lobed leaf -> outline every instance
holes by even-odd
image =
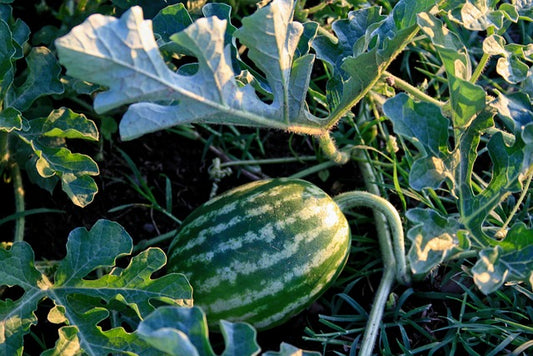
[[[238,86],[232,66],[231,51],[226,44],[228,22],[215,16],[199,19],[182,31],[173,35],[169,38],[181,48],[186,48],[198,61],[197,73],[186,75],[173,72],[167,67],[160,54],[151,29],[151,22],[142,19],[142,10],[138,7],[133,7],[118,19],[95,14],[56,42],[61,63],[67,67],[67,73],[73,77],[94,82],[110,88],[96,97],[94,105],[97,112],[103,112],[122,105],[132,103],[121,122],[120,131],[123,138],[132,139],[143,134],[179,124],[198,122],[243,125],[320,132],[320,124],[305,108],[304,103],[313,56],[309,55],[302,56],[293,62],[295,51],[303,28],[301,24],[291,21],[294,3],[287,0],[277,0],[243,20],[243,26],[235,32],[235,36],[249,47],[249,56],[263,72],[274,96],[272,104],[267,104],[259,99],[251,85]]]
[[[164,306],[159,308],[146,317],[139,325],[137,332],[139,336],[153,347],[169,355],[179,356],[184,355],[211,356],[215,355],[210,343],[206,317],[203,311],[198,307],[188,308],[181,308],[170,306]],[[260,354],[260,348],[256,340],[256,330],[247,323],[233,323],[221,320],[220,327],[226,347],[220,356],[251,356]],[[287,356],[296,354],[301,355],[317,355],[318,353],[305,351],[288,344],[282,343],[280,352],[266,352],[262,355],[278,355]]]
[[[151,248],[132,258],[130,264],[123,269],[115,267],[109,274],[93,275],[96,270],[102,271],[115,265],[117,258],[131,254],[132,240],[121,226],[113,222],[99,219],[91,230],[79,228],[72,231],[67,242],[67,255],[60,263],[52,282],[34,267],[33,250],[25,243],[14,243],[10,250],[0,249],[0,285],[21,286],[25,292],[19,299],[0,301],[0,313],[2,320],[0,327],[0,344],[6,354],[21,354],[23,349],[23,337],[37,320],[34,314],[40,300],[47,297],[56,305],[50,310],[48,317],[50,322],[64,324],[59,330],[59,338],[54,348],[46,351],[44,355],[76,355],[83,352],[89,355],[99,355],[111,353],[119,350],[132,355],[150,354],[149,345],[134,332],[128,332],[122,327],[110,321],[111,329],[102,330],[102,322],[107,321],[112,312],[118,317],[125,315],[135,328],[139,321],[155,309],[154,301],[177,305],[187,305],[191,303],[192,289],[183,275],[169,274],[157,280],[150,277],[165,264],[166,258],[162,250]]]
[[[466,28],[473,31],[482,31],[487,30],[490,26],[500,30],[503,27],[505,18],[510,19],[516,19],[516,9],[512,6],[501,6],[499,10],[494,9],[491,1],[483,0],[468,0],[459,8],[449,11],[449,18],[463,25]]]
[[[404,94],[400,94],[388,100],[383,106],[385,114],[391,119],[395,132],[416,145],[421,155],[415,158],[409,176],[409,184],[417,190],[439,188],[442,183],[446,181],[457,198],[458,217],[445,218],[432,211],[422,213],[417,210],[410,210],[407,215],[416,225],[409,230],[408,237],[414,242],[408,256],[414,273],[424,273],[459,251],[472,247],[482,252],[477,269],[481,270],[490,269],[500,259],[500,254],[496,248],[498,240],[488,235],[485,228],[486,220],[507,194],[517,192],[522,189],[521,181],[525,172],[529,169],[531,157],[531,141],[528,136],[531,118],[525,109],[529,106],[520,101],[511,103],[502,98],[499,104],[493,104],[504,116],[517,111],[516,122],[508,118],[509,126],[515,130],[518,138],[506,144],[502,132],[495,132],[485,145],[492,164],[489,181],[482,187],[473,188],[474,163],[479,159],[478,146],[482,136],[488,128],[493,128],[495,111],[488,107],[477,113],[472,108],[469,114],[460,115],[464,118],[473,117],[466,122],[454,120],[453,131],[448,129],[449,122],[440,112],[438,107],[429,103],[416,103]],[[483,274],[476,283],[486,292],[503,285],[505,269],[499,265],[499,272],[492,275]],[[455,146],[452,150],[448,149],[449,134],[454,134]],[[469,104],[469,99],[461,95],[456,97],[459,103]],[[480,280],[486,280],[485,285]]]
[[[525,52],[527,50],[528,46],[513,44],[506,44],[506,40],[502,37],[498,35],[491,35],[484,40],[483,45],[483,51],[490,55],[497,55],[499,56],[496,67],[496,71],[508,82],[514,84],[524,81],[528,77],[529,66],[524,61],[529,59]]]
[[[334,23],[333,28],[338,38],[338,44],[328,38],[318,36],[313,45],[319,57],[335,67],[335,78],[328,86],[328,96],[332,110],[330,117],[336,117],[341,112],[357,103],[375,84],[389,65],[411,40],[418,30],[416,22],[416,14],[427,10],[436,2],[427,0],[422,1],[406,0],[401,0],[395,6],[391,13],[387,16],[381,15],[379,8],[370,8],[349,13],[349,20],[339,20]]]
[[[14,98],[10,101],[10,105],[21,111],[27,110],[36,99],[44,95],[59,94],[64,91],[63,85],[59,79],[61,69],[55,57],[47,47],[34,47],[25,59],[28,67],[28,74],[25,81],[20,87],[14,88],[14,92],[8,94]]]
[[[533,229],[527,228],[525,224],[520,222],[515,224],[508,232],[504,240],[498,245],[494,247],[481,250],[479,254],[480,257],[472,269],[475,283],[482,292],[486,294],[492,293],[501,287],[505,282],[512,281],[530,281],[533,274]]]
[[[8,24],[0,18],[0,98],[4,99],[3,98],[12,84],[14,77],[14,69],[12,59],[14,56],[16,51],[14,43],[10,29]]]
[[[464,231],[456,216],[445,217],[433,210],[414,208],[407,212],[407,218],[415,224],[408,232],[407,236],[412,242],[408,255],[411,270],[415,274],[421,274],[429,272],[432,268],[438,265],[451,256],[461,251],[468,250],[470,247]]]
[[[384,112],[392,121],[396,133],[409,139],[421,150],[422,156],[416,159],[409,174],[409,184],[415,189],[421,189],[427,187],[438,188],[447,177],[453,181],[453,176],[448,145],[448,132],[449,120],[442,115],[440,110],[436,105],[425,102],[415,102],[405,94],[402,93],[386,101],[383,107]]]
[[[26,123],[29,127],[25,130],[20,130],[13,132],[31,148],[31,152],[36,156],[33,167],[28,167],[31,178],[31,171],[36,169],[36,174],[32,177],[37,180],[39,176],[46,179],[58,177],[62,184],[62,188],[76,205],[84,207],[89,204],[93,199],[98,190],[96,183],[92,177],[100,173],[97,164],[87,155],[72,152],[61,142],[56,139],[75,138],[94,141],[98,139],[98,131],[93,121],[87,119],[84,115],[78,114],[66,108],[60,108],[51,112],[48,117],[34,119]],[[2,112],[15,112],[10,107]],[[47,182],[42,182],[42,186],[46,187]],[[54,180],[52,187],[56,184]]]

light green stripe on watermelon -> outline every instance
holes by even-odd
[[[340,272],[346,261],[350,245],[350,231],[346,219],[334,201],[319,188],[303,180],[291,179],[273,179],[251,183],[229,191],[199,207],[184,221],[181,229],[169,248],[168,271],[186,273],[194,289],[195,304],[204,308],[210,325],[215,325],[221,319],[250,322],[259,328],[267,328],[279,323],[308,306],[330,285]]]

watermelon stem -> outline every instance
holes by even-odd
[[[350,153],[342,151],[338,148],[330,134],[327,130],[326,132],[318,137],[320,147],[329,159],[337,164],[341,165],[347,163],[350,159]]]
[[[396,275],[396,279],[403,284],[410,284],[410,276],[407,270],[407,266],[405,256],[405,249],[403,227],[399,213],[393,205],[385,199],[374,194],[363,191],[351,191],[339,195],[333,198],[343,212],[355,207],[368,207],[378,211],[384,215],[390,227],[392,235],[392,240],[379,235],[379,242],[385,268],[394,268]]]
[[[392,286],[396,280],[403,284],[407,284],[411,281],[408,273],[405,256],[405,251],[403,227],[399,213],[391,203],[378,195],[362,191],[353,191],[341,194],[335,197],[334,200],[343,212],[355,207],[368,207],[374,210],[377,224],[383,223],[390,228],[390,233],[378,233],[378,237],[384,265],[384,272],[379,287],[375,296],[374,301],[369,317],[361,345],[360,356],[364,356],[371,355],[377,336],[386,303]]]

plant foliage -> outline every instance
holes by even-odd
[[[92,201],[98,189],[92,176],[99,175],[98,166],[89,156],[72,152],[66,147],[65,139],[73,138],[94,141],[98,141],[98,132],[95,124],[84,116],[64,107],[52,110],[48,115],[40,115],[31,110],[38,99],[46,96],[64,93],[64,87],[60,79],[61,68],[52,52],[46,47],[32,47],[28,54],[24,51],[31,31],[23,21],[13,18],[10,5],[0,4],[0,153],[2,157],[0,164],[0,172],[15,165],[25,168],[33,182],[50,191],[61,181],[62,188],[75,205],[84,207]],[[24,58],[27,66],[21,74],[17,70],[17,61]]]

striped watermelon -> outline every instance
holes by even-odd
[[[340,273],[347,259],[351,240],[348,222],[336,203],[321,189],[304,180],[280,178],[253,182],[231,190],[209,201],[194,211],[185,220],[179,232],[169,247],[167,269],[171,272],[185,273],[194,288],[194,303],[205,310],[210,326],[217,325],[219,320],[248,322],[260,329],[270,328],[283,322],[308,306],[326,290]]]

